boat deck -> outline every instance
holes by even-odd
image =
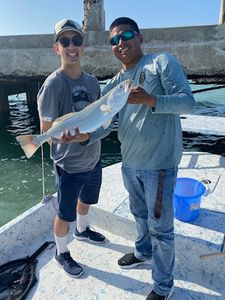
[[[79,278],[75,279],[68,276],[54,263],[53,258],[55,247],[46,249],[38,258],[37,273],[38,282],[28,295],[27,299],[37,300],[60,299],[98,300],[109,299],[128,300],[145,299],[152,287],[151,262],[145,264],[129,270],[123,270],[118,267],[117,261],[123,254],[132,251],[136,233],[134,220],[129,211],[128,196],[123,186],[120,170],[121,164],[119,163],[103,169],[103,183],[99,203],[91,209],[91,224],[106,235],[108,241],[100,245],[96,245],[86,242],[77,241],[71,236],[75,224],[71,224],[69,248],[73,257],[84,267],[84,274]],[[224,171],[225,159],[221,156],[195,152],[185,152],[179,167],[179,177],[191,177],[200,181],[204,179],[210,180],[210,193],[202,199],[200,216],[194,221],[188,224],[175,219],[176,262],[175,269],[175,290],[171,300],[186,300],[195,299],[208,300],[225,299],[225,256],[201,260],[200,255],[221,251],[224,242],[225,226],[225,203],[224,199],[225,189],[224,183],[225,175]],[[53,240],[52,225],[55,213],[56,197],[49,197],[48,199],[7,224],[0,229],[0,249],[1,253],[0,264],[6,261],[32,254],[45,240]]]

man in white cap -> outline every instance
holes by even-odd
[[[54,222],[54,232],[57,249],[55,256],[55,260],[60,267],[69,275],[73,277],[78,277],[83,273],[83,269],[71,256],[67,246],[67,238],[69,227],[69,222],[77,221],[74,235],[76,239],[81,240],[86,239],[95,243],[101,243],[105,241],[105,237],[101,234],[91,229],[88,223],[88,215],[89,205],[97,203],[100,189],[102,172],[100,158],[101,142],[97,141],[88,146],[89,134],[79,134],[79,130],[76,127],[73,138],[68,131],[62,133],[61,140],[51,140],[51,156],[55,165],[57,182],[59,207],[57,215]],[[100,97],[100,86],[97,79],[81,70],[81,60],[83,53],[84,46],[83,41],[84,35],[79,24],[69,19],[65,19],[58,22],[55,26],[54,43],[53,48],[60,58],[61,64],[58,69],[48,76],[41,88],[38,94],[38,107],[41,124],[41,128],[43,132],[47,131],[52,125],[55,119],[69,113],[79,111]]]

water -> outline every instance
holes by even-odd
[[[44,187],[46,195],[55,192],[54,177],[52,162],[49,157],[49,147],[46,142],[43,149],[44,155],[44,168],[42,166],[41,151],[39,150],[32,158],[28,160],[14,138],[20,134],[39,133],[39,123],[36,112],[28,109],[25,94],[10,96],[10,118],[6,125],[0,119],[0,160],[1,176],[0,185],[0,226],[6,223],[42,200],[43,196],[43,177],[42,170],[44,169]],[[221,89],[195,94],[196,102],[196,113],[200,114],[218,116],[225,116],[225,89]],[[184,146],[186,150],[205,151],[223,155],[225,140],[223,137],[207,136],[185,133],[184,142]],[[116,136],[116,132],[113,132],[102,141],[102,158],[103,166],[111,165],[117,162],[121,161],[120,146]],[[207,86],[201,85],[191,85],[194,90],[205,88]]]

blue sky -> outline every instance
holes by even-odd
[[[114,19],[121,16],[127,16],[135,19],[138,23],[140,28],[151,28],[174,27],[198,25],[207,25],[218,24],[220,5],[220,0],[104,0],[105,14],[105,20],[106,30],[108,30],[109,26]],[[65,18],[71,18],[81,23],[83,19],[83,0],[4,0],[0,0],[0,36],[6,35],[45,34],[53,33],[54,24],[59,20]]]

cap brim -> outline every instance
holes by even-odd
[[[56,41],[57,41],[60,35],[64,32],[69,31],[73,31],[77,33],[83,38],[84,34],[80,31],[75,29],[76,28],[70,28],[72,27],[68,28],[63,28],[57,35],[56,34],[54,39],[56,43]]]

